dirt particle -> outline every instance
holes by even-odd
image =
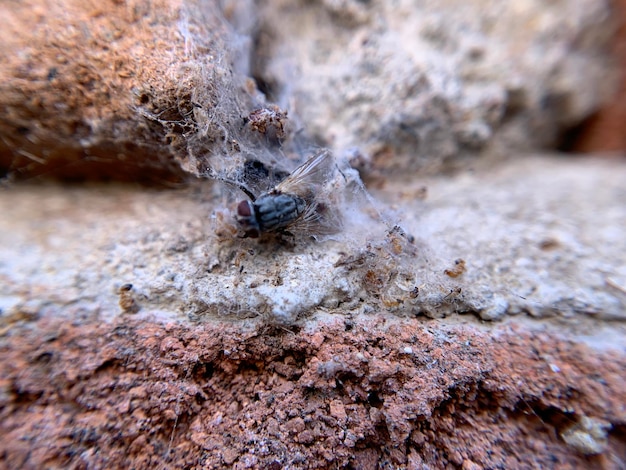
[[[231,465],[236,461],[239,456],[239,452],[236,449],[227,447],[222,450],[222,458],[223,462],[227,465]]]
[[[480,470],[483,468],[472,461],[468,459],[464,459],[462,463],[462,467],[461,465],[462,470]]]
[[[566,443],[584,455],[595,455],[603,453],[607,449],[608,441],[608,431],[611,427],[610,423],[604,421],[583,416],[578,422],[561,433],[561,436]]]
[[[302,444],[309,445],[315,442],[316,439],[314,434],[312,432],[308,430],[304,430],[304,431],[298,434],[297,437],[297,441]]]
[[[460,276],[465,272],[466,268],[466,261],[460,258],[454,261],[454,267],[450,269],[445,269],[443,273],[452,278],[456,278]]]
[[[288,421],[285,425],[285,429],[291,434],[300,434],[305,430],[306,426],[304,421],[301,417],[297,417]]]
[[[330,415],[336,419],[342,425],[344,424],[347,418],[347,414],[346,413],[345,408],[342,402],[338,400],[333,400],[330,404]]]
[[[141,309],[135,298],[133,290],[133,284],[128,283],[121,286],[118,291],[119,297],[119,305],[123,313],[131,314],[136,313]]]

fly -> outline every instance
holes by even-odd
[[[247,188],[240,187],[250,199],[241,201],[237,206],[236,217],[237,224],[243,233],[243,237],[256,238],[265,233],[280,233],[291,234],[291,231],[299,231],[311,236],[335,233],[341,228],[339,217],[332,207],[325,193],[324,187],[332,173],[332,158],[328,150],[322,150],[313,156],[273,188],[257,197]]]

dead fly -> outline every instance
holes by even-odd
[[[327,197],[325,188],[333,172],[333,160],[328,150],[323,150],[316,154],[270,190],[257,197],[243,185],[236,185],[251,199],[242,201],[237,205],[236,220],[245,237],[256,238],[265,233],[275,233],[292,234],[297,231],[312,236],[335,233],[340,230],[341,224],[337,213]]]

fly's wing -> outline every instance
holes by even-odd
[[[331,173],[333,160],[328,150],[322,150],[313,156],[303,164],[297,168],[284,180],[275,187],[274,191],[282,193],[293,194],[300,196],[306,199],[310,199],[312,194],[315,194],[325,182]]]
[[[343,227],[343,222],[340,214],[335,204],[328,201],[323,202],[317,201],[308,206],[304,213],[290,229],[291,230],[316,238],[316,236],[331,235],[340,232]]]

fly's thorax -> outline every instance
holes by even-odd
[[[300,217],[306,209],[306,202],[303,198],[293,194],[270,192],[259,197],[253,204],[255,211],[258,224],[261,231],[276,231],[286,228]]]

